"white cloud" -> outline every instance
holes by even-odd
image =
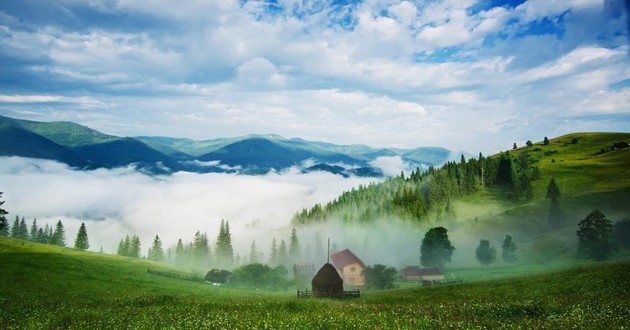
[[[145,251],[154,235],[159,234],[165,246],[175,244],[179,238],[189,242],[197,230],[208,233],[210,238],[216,237],[221,219],[230,221],[234,244],[242,252],[246,252],[253,237],[271,231],[288,227],[293,213],[317,203],[324,203],[336,197],[342,192],[360,184],[366,184],[373,180],[365,178],[347,178],[321,172],[306,174],[291,171],[281,174],[272,173],[265,176],[245,176],[222,174],[205,174],[179,173],[163,177],[149,177],[129,169],[74,171],[63,165],[50,161],[13,157],[2,157],[0,163],[0,177],[6,209],[11,216],[20,215],[28,219],[37,218],[41,226],[46,222],[52,225],[60,218],[68,225],[66,240],[73,239],[80,222],[85,222],[91,242],[91,250],[98,250],[101,245],[106,251],[113,252],[119,240],[128,234],[136,234],[141,238]],[[256,219],[260,219],[261,223],[256,232],[246,230],[245,225]]]

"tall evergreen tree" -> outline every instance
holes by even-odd
[[[28,227],[26,223],[26,221],[24,217],[22,217],[19,226],[19,231],[18,238],[26,240],[30,239],[29,238],[29,232]]]
[[[543,142],[544,145],[549,145],[550,142],[548,138],[545,136]]]
[[[234,253],[233,248],[231,242],[231,237],[229,225],[229,222],[225,221],[222,219],[219,232],[216,243],[215,252],[216,258],[220,265],[228,267],[232,266],[234,259]]]
[[[126,235],[126,237],[120,241],[118,245],[117,254],[123,256],[130,256],[131,241],[129,235]]]
[[[163,262],[165,258],[161,240],[160,239],[158,235],[156,235],[153,241],[151,248],[149,248],[147,259],[154,261],[161,262]]]
[[[322,263],[327,259],[326,252],[324,249],[320,233],[316,231],[314,238],[314,242],[313,257],[312,261],[316,263],[317,264]]]
[[[518,259],[516,255],[516,252],[517,248],[516,243],[514,243],[511,236],[510,235],[506,235],[504,240],[502,244],[502,257],[505,262],[510,263],[516,262]]]
[[[277,244],[276,242],[276,240],[275,236],[272,240],[271,248],[270,251],[270,255],[269,264],[273,266],[277,266],[279,257]]]
[[[250,249],[250,250],[248,263],[251,264],[259,263],[260,257],[259,259],[259,254],[257,250],[255,240],[251,242]]]
[[[139,238],[137,235],[133,235],[131,242],[129,253],[129,256],[135,258],[140,258],[141,254],[141,243]]]
[[[298,261],[300,258],[300,248],[296,230],[295,227],[293,227],[290,238],[289,249],[289,255],[292,262]]]
[[[286,266],[289,262],[289,258],[287,246],[285,241],[283,240],[282,239],[278,249],[278,264]]]
[[[65,232],[64,227],[61,221],[62,220],[59,220],[56,225],[50,241],[51,244],[60,246],[64,247],[66,246],[65,237]]]
[[[78,249],[84,251],[88,249],[89,247],[89,243],[88,236],[85,224],[81,222],[81,225],[79,229],[75,240],[74,247],[76,249]]]
[[[210,264],[210,253],[211,253],[209,245],[209,241],[207,237],[207,233],[201,234],[198,230],[195,234],[194,239],[192,245],[192,251],[193,263],[198,267],[204,267]]]
[[[18,215],[16,215],[16,216],[10,231],[11,233],[11,237],[18,238],[19,238],[20,232],[20,220]]]
[[[486,267],[490,264],[494,263],[496,259],[496,249],[490,245],[489,240],[481,239],[480,243],[476,250],[476,257],[479,262]]]
[[[430,229],[425,235],[422,241],[420,251],[421,255],[420,259],[421,263],[424,267],[442,267],[445,262],[450,262],[450,259],[455,248],[452,246],[448,237],[447,230],[443,227],[436,227]]]
[[[35,219],[34,218],[30,229],[29,239],[33,241],[38,241],[38,231],[37,220]]]
[[[179,238],[175,250],[175,263],[178,265],[183,265],[187,259],[185,253],[185,249],[181,238]]]
[[[2,205],[6,202],[1,200],[0,201],[0,236],[8,236],[9,232],[9,223],[6,217],[8,213],[5,209],[2,208]],[[2,197],[3,192],[0,192],[0,200]]]
[[[559,200],[561,196],[561,192],[556,182],[554,177],[552,177],[547,187],[546,198],[550,199],[550,206],[548,216],[548,224],[551,229],[556,229],[562,227],[564,220],[562,212],[560,208],[560,204]]]

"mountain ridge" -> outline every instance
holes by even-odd
[[[5,128],[7,136],[0,147],[0,156],[20,156],[56,160],[79,169],[106,168],[133,166],[150,174],[166,174],[178,171],[200,172],[224,172],[244,174],[263,174],[273,171],[281,172],[291,167],[298,167],[303,172],[324,171],[343,176],[353,175],[378,177],[383,176],[383,171],[372,164],[378,157],[399,157],[411,168],[441,164],[452,158],[453,152],[441,147],[422,147],[411,149],[387,148],[375,148],[362,144],[340,145],[326,142],[308,141],[301,138],[287,138],[274,134],[251,134],[237,137],[202,140],[156,136],[120,137],[103,133],[86,126],[67,121],[55,122],[40,122],[0,116],[0,125]],[[16,134],[24,138],[11,138],[12,134]]]

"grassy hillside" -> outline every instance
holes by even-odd
[[[113,328],[170,328],[187,329],[210,328],[309,328],[359,329],[364,328],[473,328],[480,327],[503,328],[604,328],[611,329],[627,327],[630,316],[630,262],[592,264],[566,270],[532,276],[440,287],[407,289],[364,293],[360,299],[343,301],[296,299],[293,292],[277,293],[237,290],[147,274],[147,268],[169,270],[165,266],[145,261],[86,252],[0,237],[0,278],[4,279],[0,291],[0,328],[57,328],[62,329]]]

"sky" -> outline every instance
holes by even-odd
[[[185,1],[80,0],[4,0],[0,2],[0,115],[39,121],[73,121],[109,134],[124,136],[152,135],[204,139],[268,133],[340,144],[365,144],[376,147],[401,147],[440,146],[456,151],[493,153],[518,144],[578,131],[627,131],[630,126],[630,65],[628,49],[628,11],[624,0],[543,0],[513,1],[501,0],[361,1],[357,0]]]

